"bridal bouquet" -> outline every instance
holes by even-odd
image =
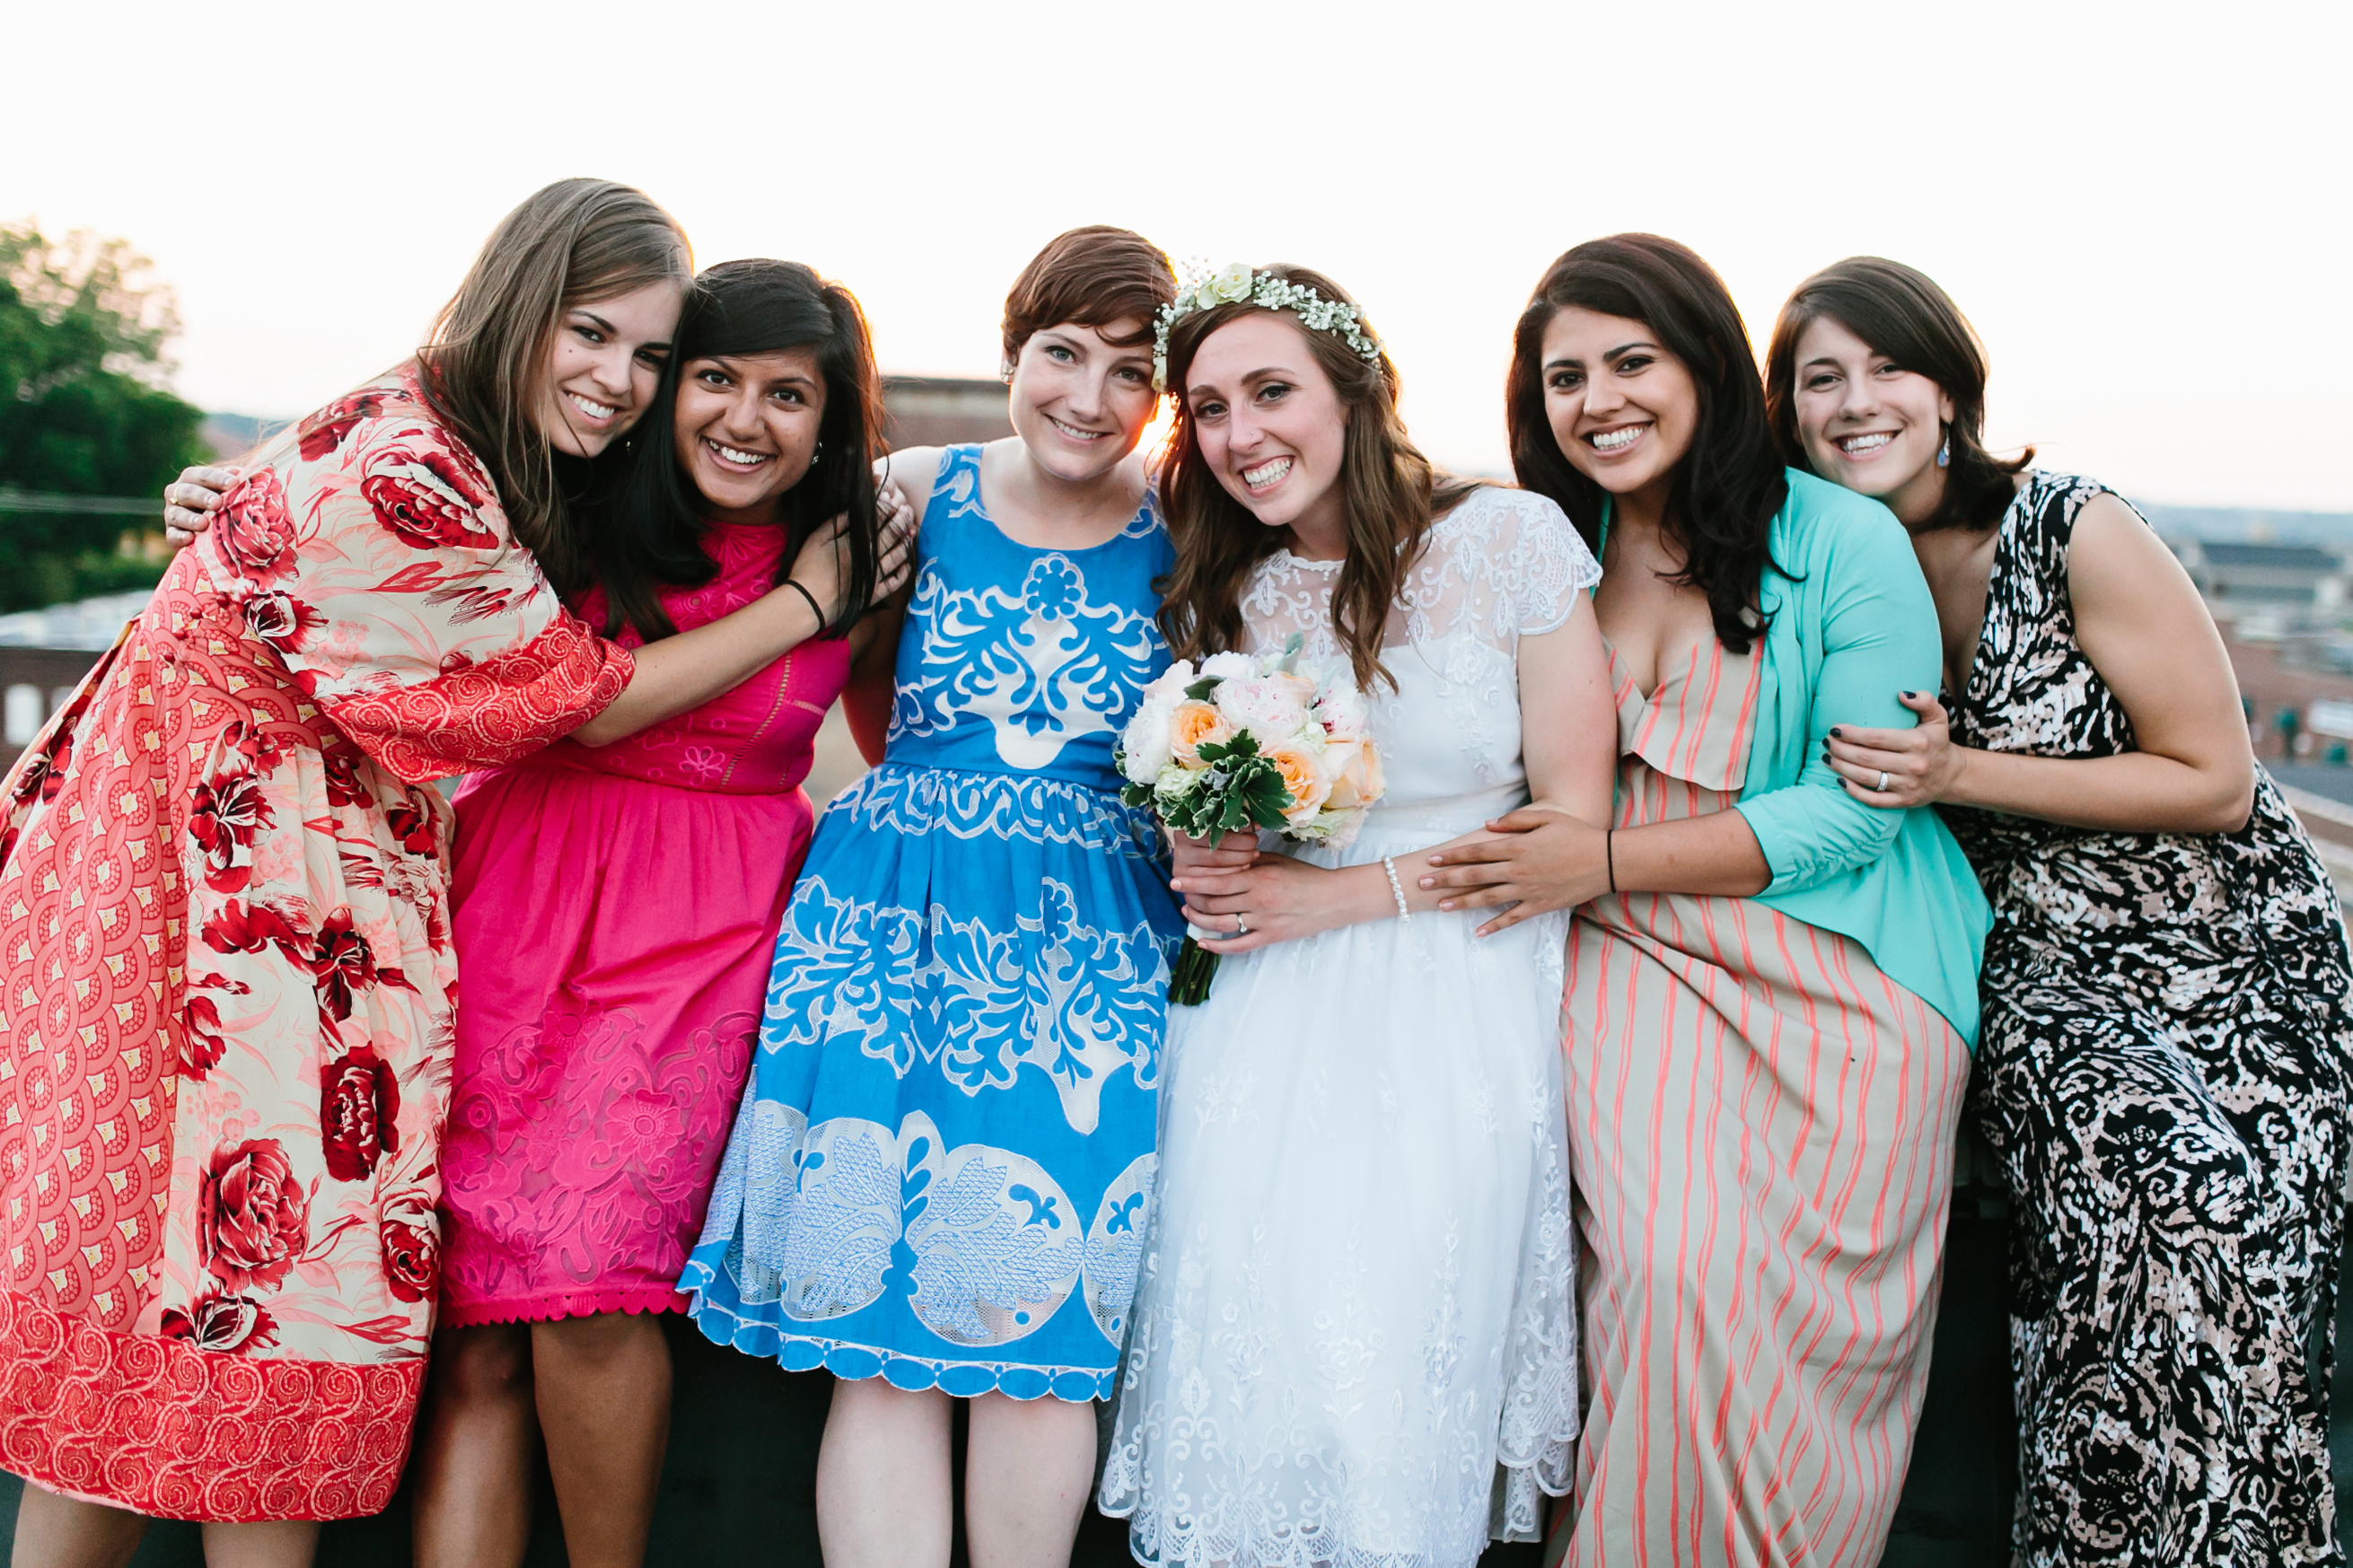
[[[1366,731],[1367,706],[1345,661],[1309,674],[1297,669],[1301,638],[1293,634],[1282,653],[1257,658],[1232,652],[1212,655],[1198,668],[1181,659],[1145,689],[1137,711],[1124,731],[1114,760],[1128,782],[1122,797],[1131,806],[1150,806],[1163,823],[1192,837],[1212,839],[1247,827],[1277,830],[1290,839],[1345,847],[1385,789],[1379,754]],[[1206,999],[1219,960],[1187,935],[1174,967],[1168,1000],[1189,1006]]]

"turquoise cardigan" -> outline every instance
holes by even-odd
[[[1757,900],[1796,920],[1855,939],[1883,973],[1941,1013],[1974,1050],[1979,1020],[1978,973],[1992,914],[1968,862],[1933,808],[1890,810],[1857,802],[1820,758],[1832,724],[1908,729],[1917,719],[1896,700],[1898,689],[1936,691],[1943,662],[1936,612],[1905,529],[1882,504],[1809,474],[1788,470],[1788,496],[1770,526],[1772,564],[1763,573],[1758,604],[1771,619],[1764,639],[1758,711],[1743,790],[1736,805],[1765,854],[1773,879]]]

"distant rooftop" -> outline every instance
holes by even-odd
[[[111,647],[127,621],[142,613],[153,593],[144,589],[0,616],[0,646],[102,651]]]
[[[2338,555],[2316,545],[2207,541],[2199,546],[2209,569],[2245,569],[2329,573],[2342,569]]]
[[[2199,508],[2149,504],[2139,506],[2145,516],[2168,539],[2195,538],[2210,542],[2229,541],[2301,542],[2353,542],[2353,514],[2240,509]]]

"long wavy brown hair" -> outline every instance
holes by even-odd
[[[454,296],[441,310],[417,356],[425,398],[489,468],[515,539],[532,551],[559,591],[583,587],[594,575],[576,504],[584,493],[616,478],[625,461],[620,441],[587,465],[555,453],[533,415],[543,394],[553,340],[568,310],[669,280],[684,291],[693,280],[691,247],[675,220],[640,190],[607,181],[575,177],[544,186],[507,215],[491,234]]]
[[[1506,384],[1506,416],[1515,472],[1522,486],[1558,502],[1598,557],[1608,494],[1570,462],[1548,420],[1541,362],[1544,335],[1560,309],[1575,307],[1644,323],[1691,374],[1697,392],[1698,416],[1688,451],[1675,468],[1661,532],[1684,562],[1675,582],[1706,593],[1716,638],[1730,651],[1746,653],[1764,624],[1756,605],[1763,573],[1770,565],[1771,526],[1788,492],[1783,464],[1769,427],[1754,353],[1738,310],[1719,275],[1689,247],[1656,235],[1627,233],[1582,243],[1554,260],[1518,321]]]
[[[1369,692],[1378,680],[1394,684],[1379,657],[1388,620],[1420,553],[1431,522],[1481,486],[1438,471],[1413,444],[1397,410],[1400,377],[1384,348],[1377,363],[1363,359],[1336,333],[1306,328],[1288,312],[1273,311],[1297,326],[1316,364],[1333,384],[1347,417],[1339,479],[1344,494],[1347,552],[1331,601],[1335,637],[1349,657],[1358,686]],[[1177,392],[1176,422],[1159,472],[1162,502],[1177,549],[1175,566],[1162,583],[1161,630],[1178,657],[1197,658],[1240,647],[1243,628],[1240,600],[1254,566],[1285,545],[1287,531],[1268,528],[1227,491],[1201,457],[1183,390],[1190,364],[1201,343],[1222,326],[1264,308],[1250,303],[1226,303],[1187,315],[1172,328],[1168,347],[1168,385]],[[1354,298],[1329,278],[1308,268],[1277,263],[1256,270],[1313,289],[1326,300],[1355,305]],[[1368,321],[1360,329],[1378,342]]]

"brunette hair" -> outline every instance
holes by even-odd
[[[779,517],[787,533],[774,581],[785,581],[803,542],[838,515],[849,514],[844,607],[828,631],[845,632],[869,605],[878,570],[875,459],[881,448],[882,409],[869,330],[860,304],[847,289],[797,262],[750,258],[719,264],[701,274],[691,292],[653,406],[644,420],[628,479],[592,544],[593,575],[606,594],[607,637],[625,620],[650,642],[677,630],[656,596],[657,584],[692,585],[709,582],[719,569],[702,547],[704,503],[683,472],[675,422],[678,383],[690,361],[799,349],[812,351],[826,389],[816,458],[807,474],[780,497]]]
[[[674,219],[635,187],[576,177],[544,186],[507,215],[491,235],[459,289],[437,316],[417,357],[425,399],[488,467],[515,538],[533,552],[560,591],[580,586],[586,577],[586,551],[565,496],[617,465],[562,462],[534,418],[554,339],[568,310],[668,280],[685,289],[691,279],[691,249]]]
[[[1986,451],[1982,437],[1988,361],[1976,331],[1945,290],[1926,274],[1901,263],[1875,257],[1853,257],[1820,270],[1799,286],[1778,314],[1768,351],[1765,395],[1771,425],[1788,464],[1812,472],[1797,427],[1795,388],[1797,348],[1806,328],[1819,318],[1831,317],[1898,366],[1932,380],[1953,403],[1953,416],[1944,431],[1950,448],[1943,496],[1936,509],[1914,531],[1924,532],[1955,526],[1982,531],[1997,525],[2015,496],[2014,477],[2031,464],[2033,448],[2005,463]]]
[[[1002,324],[1004,364],[1009,374],[1026,341],[1039,330],[1064,322],[1099,329],[1130,318],[1139,322],[1137,331],[1105,340],[1123,348],[1152,342],[1155,312],[1174,300],[1177,289],[1174,269],[1166,255],[1137,233],[1111,226],[1094,225],[1072,229],[1055,237],[1024,268],[1007,296]]]
[[[1390,679],[1379,657],[1388,617],[1421,551],[1431,522],[1481,485],[1440,473],[1412,444],[1397,407],[1400,378],[1385,350],[1375,363],[1361,357],[1337,334],[1308,328],[1289,317],[1342,403],[1347,419],[1338,482],[1343,488],[1347,549],[1332,597],[1334,629],[1362,689]],[[1168,385],[1178,393],[1176,423],[1158,474],[1162,500],[1177,549],[1158,616],[1163,634],[1180,657],[1197,658],[1236,647],[1243,633],[1240,599],[1254,566],[1282,546],[1282,533],[1261,523],[1228,492],[1202,458],[1182,390],[1190,362],[1204,341],[1221,327],[1251,312],[1285,314],[1243,300],[1187,314],[1173,326],[1168,343]],[[1324,274],[1280,263],[1256,271],[1304,287],[1331,301],[1354,305],[1354,298]],[[1365,333],[1377,342],[1369,322],[1359,321]]]
[[[1514,469],[1522,486],[1551,498],[1563,508],[1598,556],[1607,492],[1570,464],[1546,417],[1541,359],[1543,337],[1556,311],[1571,306],[1643,322],[1692,375],[1697,390],[1697,419],[1689,450],[1675,468],[1662,528],[1684,564],[1675,582],[1706,592],[1716,637],[1734,653],[1746,653],[1764,624],[1756,600],[1762,574],[1770,563],[1770,525],[1787,496],[1787,478],[1767,422],[1754,353],[1738,310],[1719,275],[1689,247],[1656,235],[1623,234],[1582,243],[1558,258],[1545,273],[1516,326],[1506,388],[1508,430]]]

